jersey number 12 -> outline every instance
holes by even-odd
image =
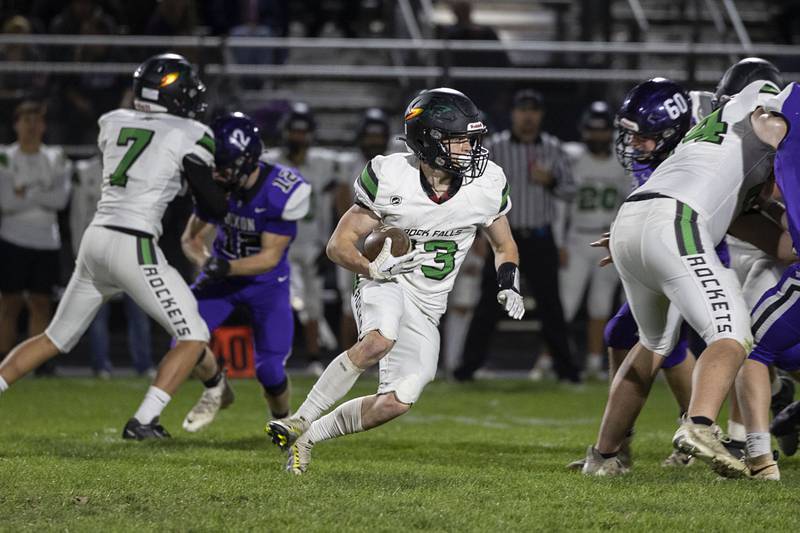
[[[132,140],[133,142],[124,155],[122,159],[110,177],[110,185],[115,186],[126,187],[129,176],[127,172],[144,150],[150,143],[155,131],[138,128],[130,128],[126,127],[121,129],[117,141],[117,146],[127,146]]]

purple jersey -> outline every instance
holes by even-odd
[[[231,195],[228,212],[223,220],[213,220],[196,211],[198,217],[217,226],[217,235],[214,241],[212,254],[230,261],[261,253],[261,234],[266,232],[281,235],[289,235],[293,240],[297,232],[297,222],[293,219],[286,220],[286,214],[293,197],[306,182],[295,170],[279,165],[273,165],[261,162],[259,166],[259,176],[253,187]],[[270,271],[253,276],[237,276],[238,281],[270,281],[289,276],[288,246],[277,265]]]
[[[650,177],[658,165],[651,165],[638,162],[634,163],[632,174],[633,180],[632,186],[634,190],[644,184]]]
[[[786,136],[778,147],[775,160],[775,171],[776,181],[784,199],[789,230],[795,250],[800,250],[800,85],[792,83],[790,92],[783,102],[781,110],[782,115],[789,123],[789,128]]]

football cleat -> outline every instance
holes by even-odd
[[[195,405],[186,416],[182,425],[183,429],[189,432],[197,432],[211,424],[220,410],[226,408],[232,404],[235,398],[234,393],[228,382],[227,378],[224,372],[220,381],[215,387],[205,388],[200,398]]]
[[[749,476],[749,470],[743,462],[737,459],[726,449],[721,440],[721,429],[717,426],[708,426],[687,421],[680,426],[673,437],[673,446],[684,453],[709,464],[714,471],[722,477],[731,478],[740,478]]]
[[[155,439],[172,438],[169,433],[159,422],[159,417],[155,417],[149,424],[143,424],[135,418],[130,418],[123,429],[122,438],[128,440],[140,440]]]
[[[310,423],[301,417],[289,417],[283,419],[270,421],[265,429],[267,434],[275,445],[279,446],[280,450],[287,451],[295,443],[300,436],[308,430]]]
[[[749,475],[752,479],[776,481],[780,481],[780,472],[777,463],[774,458],[772,453],[768,453],[752,458],[746,458],[745,463],[749,469]]]
[[[674,450],[660,465],[665,468],[682,467],[686,467],[691,465],[694,461],[694,457],[683,452],[679,450]]]
[[[744,460],[746,452],[746,441],[733,440],[725,436],[721,436],[721,441],[723,445],[730,454],[737,459]]]
[[[772,399],[773,420],[770,427],[770,431],[776,437],[780,450],[787,456],[793,456],[797,451],[800,440],[800,402],[788,403],[778,410],[787,398],[790,402],[793,396],[794,388],[793,382],[791,389],[792,393],[792,397],[783,391],[788,388],[783,380],[786,376],[781,376],[782,384],[782,388]]]
[[[627,436],[626,436],[621,445],[617,457],[622,465],[623,466],[628,469],[632,468],[633,462],[631,445],[633,438],[633,431]],[[586,457],[584,457],[568,464],[567,468],[571,470],[582,470],[584,465],[586,462]]]
[[[629,468],[623,465],[618,456],[607,458],[603,458],[599,451],[593,446],[588,446],[587,453],[581,472],[585,475],[600,477],[609,477],[623,475],[629,472]]]
[[[313,445],[308,439],[300,438],[287,449],[288,460],[285,468],[287,472],[297,475],[301,475],[305,473],[311,461],[311,452]]]

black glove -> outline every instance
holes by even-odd
[[[229,274],[231,267],[229,261],[223,258],[212,256],[205,263],[202,270],[203,274],[211,281],[218,281],[224,278]]]

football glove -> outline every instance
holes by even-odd
[[[224,278],[229,274],[231,267],[229,261],[223,258],[212,256],[205,263],[202,269],[202,273],[211,281],[218,281]]]
[[[523,298],[520,292],[519,273],[517,265],[507,262],[499,266],[497,273],[497,278],[499,290],[497,294],[497,300],[510,317],[516,320],[520,320],[524,315],[525,311]]]
[[[420,253],[418,249],[413,249],[407,254],[397,257],[393,256],[391,252],[392,240],[388,236],[384,241],[381,251],[375,259],[369,263],[369,275],[370,279],[381,281],[385,281],[390,280],[397,276],[411,272],[420,266],[428,256]]]

